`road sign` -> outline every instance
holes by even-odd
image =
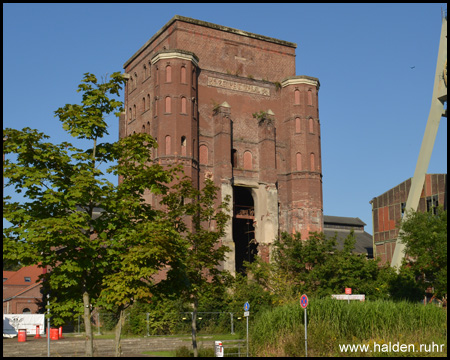
[[[307,295],[304,294],[301,296],[300,303],[302,307],[302,308],[306,309],[306,308],[308,304],[308,299]]]
[[[244,305],[244,309],[245,311],[249,311],[250,306],[248,302],[247,301]]]
[[[248,317],[249,315],[249,311],[245,311],[244,313],[244,317]]]
[[[352,289],[350,288],[345,288],[345,294],[349,295],[352,294]]]

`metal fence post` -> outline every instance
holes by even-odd
[[[97,323],[98,331],[98,335],[101,335],[100,330],[100,318],[99,314],[100,314],[98,311],[97,316]]]
[[[147,337],[149,337],[149,314],[147,311],[146,315],[147,329]]]
[[[231,334],[234,334],[233,318],[233,314],[234,313],[230,312],[231,322]]]

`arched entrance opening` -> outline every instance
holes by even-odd
[[[258,253],[255,238],[254,217],[255,219],[254,203],[250,188],[247,187],[233,186],[233,240],[235,244],[235,270],[242,274],[246,273],[243,265],[244,261],[253,262]]]

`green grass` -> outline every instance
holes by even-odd
[[[143,354],[150,355],[158,357],[175,357],[176,355],[176,351],[174,350],[172,351],[147,351],[143,352]]]
[[[446,310],[432,305],[426,306],[404,302],[379,301],[353,302],[340,301],[331,299],[311,300],[308,309],[308,355],[321,356],[350,356],[349,353],[340,353],[339,344],[367,344],[372,347],[374,343],[379,344],[387,343],[414,344],[444,344],[444,353],[416,353],[407,355],[447,355],[446,320]],[[266,356],[304,356],[304,311],[297,302],[262,313],[255,319],[250,332],[250,343],[253,355]],[[359,353],[363,356],[372,356],[376,354],[364,353]],[[390,356],[398,356],[402,353],[389,353]],[[377,356],[387,356],[388,353],[378,353]]]

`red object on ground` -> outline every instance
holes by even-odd
[[[58,328],[51,328],[50,331],[50,340],[58,340],[59,338],[59,332]]]
[[[26,329],[19,329],[18,332],[18,342],[26,342]]]
[[[36,325],[36,334],[34,338],[38,339],[42,338],[40,335],[40,326],[38,325]]]
[[[59,329],[59,338],[62,339],[64,338],[62,333],[63,331],[62,330],[62,326],[60,326]]]

